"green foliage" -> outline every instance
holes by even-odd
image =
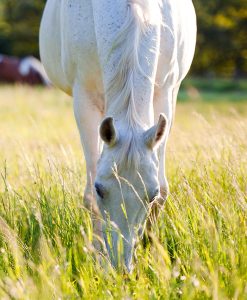
[[[217,74],[229,77],[230,76],[242,76],[247,74],[247,41],[246,37],[247,19],[247,2],[242,0],[213,0],[209,1],[197,0],[193,0],[194,3],[198,20],[198,36],[196,54],[192,71],[196,74],[209,74],[207,75]]]
[[[176,120],[168,143],[167,160],[167,167],[171,193],[157,223],[152,228],[152,243],[147,241],[145,249],[140,243],[137,250],[137,263],[133,274],[125,275],[112,269],[106,259],[100,257],[92,248],[92,228],[89,215],[83,205],[82,192],[85,182],[85,162],[81,157],[81,147],[73,116],[71,99],[55,90],[33,89],[26,87],[0,87],[0,127],[3,133],[0,138],[0,299],[128,299],[215,300],[246,299],[247,266],[246,237],[247,143],[246,132],[247,108],[244,102],[218,102],[216,97],[214,103],[198,101],[179,103],[177,107]],[[216,90],[223,83],[215,83]],[[201,82],[202,91],[206,83]],[[200,97],[204,100],[204,90]],[[229,90],[224,94],[228,98]]]
[[[44,0],[4,0],[1,4],[0,11],[2,11],[0,25],[0,52],[12,54],[12,55],[23,56],[30,54],[37,56],[39,55],[38,42],[38,37],[40,21],[42,12],[46,1]]]

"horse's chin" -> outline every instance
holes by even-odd
[[[109,240],[107,239],[105,234],[104,233],[104,238],[105,244],[111,265],[117,270],[120,271],[125,271],[130,274],[133,270],[133,260],[135,245],[135,239],[129,242],[125,241],[123,242],[123,246],[122,250],[120,250],[119,243],[119,234],[115,234],[115,233],[116,232],[112,233],[112,237],[111,246],[110,245]]]
[[[132,262],[126,265],[125,263],[126,271],[127,273],[131,274],[134,268],[134,266]]]

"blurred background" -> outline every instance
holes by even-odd
[[[190,74],[194,76],[203,76],[209,78],[217,77],[228,78],[244,78],[247,74],[247,1],[243,0],[194,0],[198,21],[198,33],[197,48],[193,66]],[[33,55],[39,58],[38,39],[39,26],[43,8],[45,4],[46,0],[0,0],[0,53],[22,57],[28,55]]]

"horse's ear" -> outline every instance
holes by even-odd
[[[100,128],[100,135],[103,141],[110,146],[114,146],[116,144],[117,140],[117,134],[114,126],[114,122],[112,117],[106,117],[102,122]]]
[[[165,132],[167,123],[167,119],[165,115],[164,114],[160,114],[159,119],[157,125],[155,125],[148,130],[144,133],[144,141],[148,148],[152,149],[157,146],[161,143],[165,135]]]

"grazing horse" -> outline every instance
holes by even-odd
[[[0,82],[15,83],[24,83],[32,85],[40,84],[49,86],[50,82],[40,61],[37,59],[31,56],[26,57],[22,59],[15,57],[8,56],[4,55],[0,55]]]
[[[196,18],[192,0],[47,0],[40,31],[40,51],[43,64],[52,82],[62,90],[74,97],[74,112],[80,134],[87,167],[87,182],[83,201],[93,210],[100,212],[102,217],[102,232],[112,265],[117,267],[122,263],[131,271],[132,259],[137,240],[141,236],[150,212],[161,208],[168,194],[168,185],[165,173],[165,149],[174,113],[177,95],[181,82],[189,70],[193,58],[196,39]],[[119,251],[121,243],[123,252]]]

